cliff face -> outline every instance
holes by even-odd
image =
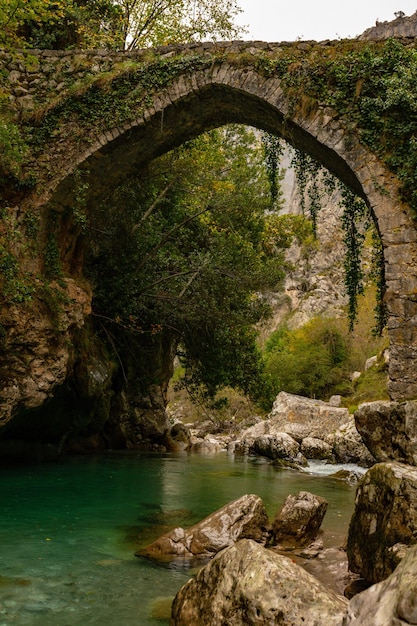
[[[2,384],[0,407],[0,453],[3,458],[14,454],[16,441],[18,454],[32,456],[34,443],[53,447],[55,451],[85,452],[109,448],[126,448],[164,443],[169,424],[165,409],[167,388],[172,372],[172,344],[160,337],[156,341],[165,345],[155,345],[154,350],[147,352],[148,365],[145,383],[143,369],[121,348],[114,350],[97,331],[91,316],[91,291],[78,286],[72,279],[66,279],[66,289],[60,288],[65,298],[58,315],[53,317],[43,301],[33,301],[25,306],[5,306],[1,312],[1,323],[6,332],[0,350],[0,377]],[[137,356],[144,346],[134,346]]]
[[[297,328],[316,316],[325,315],[335,317],[344,315],[347,302],[344,281],[344,248],[341,224],[342,209],[339,205],[340,196],[338,191],[334,191],[330,196],[323,192],[322,205],[317,217],[317,239],[314,246],[304,246],[294,242],[286,253],[286,259],[291,266],[284,281],[284,289],[282,293],[270,294],[270,299],[275,313],[268,327],[268,332],[275,330],[279,324],[285,320],[290,328]],[[281,165],[286,171],[283,183],[284,205],[283,213],[301,215],[301,204],[294,172],[290,167],[291,149],[284,154]]]
[[[141,380],[143,372],[121,346],[110,344],[99,330],[92,314],[92,288],[83,276],[83,238],[80,229],[75,229],[72,220],[55,216],[53,228],[48,228],[49,217],[40,215],[36,236],[25,238],[25,229],[14,226],[9,232],[19,233],[18,245],[14,243],[15,258],[0,246],[0,354],[0,457],[8,456],[14,449],[10,442],[23,442],[24,450],[17,448],[19,455],[31,454],[31,447],[35,442],[73,451],[130,447],[151,442],[162,442],[168,426],[165,410],[167,385],[171,375],[172,357],[170,340],[163,344],[165,337],[157,338],[147,354],[146,385]],[[8,271],[6,263],[11,258],[20,260]],[[57,277],[48,280],[47,276],[56,270]],[[123,343],[132,347],[132,340],[128,337]],[[136,354],[144,347],[138,346]],[[48,247],[48,240],[55,244]]]
[[[36,298],[25,304],[2,305],[0,312],[2,338],[0,350],[0,377],[2,384],[2,392],[0,398],[0,423],[3,427],[23,411],[29,411],[42,405],[52,398],[56,388],[65,381],[73,355],[73,333],[82,327],[85,319],[91,312],[91,293],[89,289],[83,288],[71,278],[51,286],[60,294],[62,303],[56,315],[52,315],[46,301]]]
[[[413,38],[417,36],[417,12],[410,16],[406,16],[402,11],[395,12],[396,20],[380,22],[378,20],[375,25],[365,30],[357,39],[361,40],[384,39],[392,37],[411,37]]]

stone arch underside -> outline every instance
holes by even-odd
[[[218,63],[205,70],[178,77],[160,93],[154,94],[153,103],[131,123],[107,131],[100,137],[91,137],[88,148],[63,170],[66,174],[52,192],[49,205],[59,210],[71,204],[74,186],[71,170],[78,169],[87,173],[90,191],[89,202],[94,202],[125,177],[147,162],[207,130],[229,123],[242,123],[277,134],[297,148],[311,155],[366,201],[371,210],[384,247],[385,268],[387,287],[388,330],[390,341],[389,390],[392,399],[405,399],[417,396],[417,233],[408,208],[400,201],[398,181],[376,157],[360,144],[358,136],[353,131],[348,132],[342,120],[331,110],[319,107],[307,115],[296,107],[294,112],[277,78],[264,78],[254,70],[234,67],[226,63]]]

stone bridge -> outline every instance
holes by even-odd
[[[393,400],[417,397],[417,231],[409,207],[401,201],[398,180],[378,158],[361,143],[359,133],[324,102],[314,102],[284,87],[282,73],[270,69],[270,60],[286,59],[286,73],[310,55],[331,55],[332,46],[344,47],[346,52],[363,43],[347,42],[301,42],[287,43],[239,42],[168,47],[134,52],[82,51],[34,51],[11,57],[6,53],[0,53],[13,113],[31,148],[23,171],[32,185],[21,184],[7,194],[8,205],[18,225],[28,211],[37,211],[44,229],[52,212],[64,221],[77,210],[83,210],[141,165],[209,129],[229,123],[241,123],[260,128],[280,136],[295,147],[311,155],[366,201],[370,208],[382,240],[384,250],[390,347],[389,390]],[[18,385],[13,378],[2,394],[19,404],[28,405],[28,398],[37,392],[40,404],[63,379],[69,356],[60,350],[61,365],[57,374],[57,361],[39,354],[28,360]],[[89,294],[80,281],[80,267],[75,263],[77,230],[67,231],[65,248],[61,246],[62,261],[74,302],[78,301],[80,319],[88,310]],[[38,373],[43,357],[50,375],[41,377]],[[61,348],[72,320],[62,326]],[[37,270],[37,260],[33,258],[26,264],[32,272]],[[9,357],[4,367],[11,368]]]

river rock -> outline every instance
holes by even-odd
[[[144,556],[156,560],[171,560],[179,557],[184,558],[192,558],[196,557],[207,558],[211,557],[219,551],[233,544],[240,539],[249,538],[261,543],[265,543],[269,524],[267,513],[261,498],[255,495],[245,495],[240,498],[226,505],[187,530],[179,527],[165,534],[145,548],[137,552],[135,556]]]
[[[207,435],[203,438],[199,438],[192,436],[191,438],[189,450],[191,452],[197,453],[205,455],[213,455],[223,451],[226,451],[230,442],[230,438],[220,438],[220,436]]]
[[[191,434],[189,428],[181,422],[175,422],[169,431],[166,436],[166,445],[169,450],[174,451],[182,451],[186,450],[190,447],[191,441]]]
[[[308,459],[312,459],[321,460],[319,459],[333,460],[333,451],[332,447],[326,442],[320,439],[312,437],[307,437],[302,440],[301,447],[301,453]]]
[[[178,593],[173,604],[171,626],[248,626],[271,625],[292,626],[300,624],[304,626],[340,626],[347,604],[347,600],[333,593],[291,560],[264,548],[252,540],[242,540],[217,555],[192,579],[187,582]]]
[[[295,496],[291,495],[287,496],[281,508],[277,513],[272,528],[272,532],[270,540],[270,545],[277,545],[282,549],[291,549],[303,547],[309,545],[316,538],[328,506],[328,502],[323,498],[305,491],[301,491]]]
[[[266,435],[282,437],[283,432],[289,435],[300,444],[306,438],[315,438],[326,442],[326,437],[335,432],[341,426],[349,422],[349,414],[347,409],[330,406],[328,403],[283,392],[279,393],[275,401],[271,412],[267,419],[260,421],[243,431],[236,442],[234,451],[238,454],[247,454],[253,452],[253,447],[255,440]]]
[[[329,434],[326,438],[327,443],[331,444],[336,462],[341,463],[355,463],[364,467],[369,467],[375,463],[375,459],[368,449],[356,427],[355,422],[353,418],[349,418],[349,421],[344,424],[333,433]]]
[[[338,480],[344,481],[348,483],[354,484],[359,482],[362,477],[359,473],[352,470],[345,469],[341,469],[336,472],[329,475],[329,477]]]
[[[356,595],[349,603],[348,610],[343,622],[343,626],[404,626],[417,623],[417,546],[408,549],[402,561],[391,575],[385,580]]]
[[[269,427],[269,432],[272,434],[276,432],[285,432],[300,442],[307,437],[312,437],[325,440],[326,435],[335,431],[341,426],[349,421],[349,411],[345,408],[334,407],[323,401],[303,397],[284,392],[280,392],[276,398],[273,405],[272,410],[268,417]]]
[[[354,512],[350,523],[347,546],[349,569],[372,583],[380,582],[392,573],[405,553],[405,548],[417,542],[417,468],[394,462],[376,464],[368,471],[358,485]]]
[[[377,461],[386,461],[393,460],[417,466],[417,401],[398,402],[384,401],[378,401],[361,404],[354,415],[356,426],[365,444]]]
[[[274,435],[263,435],[255,439],[252,446],[253,451],[257,454],[272,459],[294,459],[299,452],[300,448],[299,444],[289,435],[285,433],[278,433]]]

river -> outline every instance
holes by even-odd
[[[333,468],[316,463],[305,472],[279,468],[260,458],[240,458],[222,454],[210,456],[179,454],[112,453],[91,457],[71,458],[55,463],[1,468],[0,501],[0,626],[157,626],[168,624],[163,607],[193,573],[180,567],[161,567],[134,555],[135,550],[177,525],[190,526],[226,503],[246,493],[254,493],[261,496],[271,518],[288,494],[306,490],[326,498],[330,504],[323,524],[325,547],[340,545],[346,533],[354,502],[355,486],[327,476]]]

